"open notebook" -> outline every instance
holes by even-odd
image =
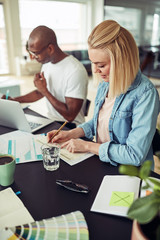
[[[32,116],[34,115],[25,114],[20,103],[15,101],[0,99],[0,125],[16,129],[28,132],[32,132],[32,133],[48,125],[54,121],[55,120],[47,119],[47,118]]]

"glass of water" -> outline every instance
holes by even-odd
[[[60,145],[55,143],[53,144],[51,145],[53,146],[46,145],[42,145],[41,150],[42,150],[43,162],[44,167],[46,170],[53,171],[58,169],[60,165]]]

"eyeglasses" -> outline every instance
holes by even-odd
[[[39,56],[50,44],[50,43],[43,47],[40,51],[34,52],[30,51],[28,48],[28,41],[26,44],[26,49],[30,55],[36,58],[38,58],[38,54]]]
[[[75,183],[70,180],[56,180],[56,184],[57,184],[69,190],[82,193],[88,193],[89,191],[88,186],[87,186],[83,184]]]

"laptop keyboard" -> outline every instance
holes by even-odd
[[[29,122],[29,124],[32,130],[42,125],[43,124],[33,122]]]

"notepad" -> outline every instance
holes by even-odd
[[[133,202],[133,201],[137,199],[139,195],[140,184],[141,182],[140,178],[121,175],[105,175],[103,179],[95,199],[91,208],[91,211],[96,212],[104,213],[113,215],[126,216],[129,208]]]
[[[12,227],[16,225],[22,225],[20,224],[30,223],[34,221],[34,220],[29,212],[20,199],[13,191],[10,187],[6,189],[1,191],[0,192],[0,230],[6,227]]]

